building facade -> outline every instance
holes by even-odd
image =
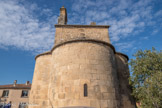
[[[31,91],[29,100],[30,104],[35,104],[28,107],[31,108],[62,108],[60,107],[69,108],[73,107],[106,108],[135,108],[135,102],[131,94],[131,88],[128,83],[129,72],[128,65],[128,56],[124,54],[117,52],[111,43],[109,37],[108,29],[110,25],[96,25],[94,22],[89,25],[67,25],[67,14],[66,10],[63,6],[60,10],[60,15],[58,19],[58,24],[55,25],[56,30],[55,35],[54,47],[48,52],[43,53],[35,57],[36,61],[33,79]]]
[[[31,87],[31,85],[29,81],[26,82],[26,84],[17,84],[17,82],[15,79],[14,84],[6,85],[0,85],[0,108],[1,108],[5,107],[3,106],[11,102],[11,108],[27,108],[27,106],[29,102],[29,95]]]

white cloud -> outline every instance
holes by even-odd
[[[141,40],[148,40],[149,37],[147,36],[143,36],[145,37],[141,37]]]
[[[161,15],[161,11],[155,12],[153,10],[153,0],[141,0],[137,1],[129,0],[119,0],[121,1],[115,0],[87,0],[89,1],[83,0],[78,0],[76,1],[74,0],[73,7],[74,12],[79,13],[81,13],[81,15],[79,15],[79,18],[83,20],[81,21],[87,24],[88,24],[92,21],[94,21],[101,25],[101,24],[110,25],[111,25],[109,32],[110,34],[110,38],[113,44],[117,44],[119,46],[118,42],[126,38],[130,38],[132,36],[139,34],[139,33],[144,31],[146,27],[150,26],[157,25],[157,20],[155,20],[155,16],[159,16]],[[119,48],[123,50],[124,48],[126,49],[132,47],[133,47],[133,45],[129,43],[128,47],[126,44],[127,43],[121,44],[125,46]],[[78,22],[78,20],[73,20],[73,22]]]
[[[56,23],[56,16],[54,16],[48,19],[48,22],[40,22],[36,15],[35,17],[33,12],[32,14],[32,11],[37,8],[37,6],[35,5],[31,5],[30,9],[21,4],[17,1],[13,1],[9,0],[8,1],[4,0],[1,0],[0,3],[0,42],[1,48],[9,47],[10,46],[19,48],[19,49],[31,51],[36,52],[34,53],[41,52],[47,50],[48,50],[52,47],[54,39],[54,29],[53,24],[55,21]],[[48,9],[44,10],[42,11],[50,13],[50,10]],[[53,23],[51,23],[51,19],[52,21]]]
[[[158,17],[162,17],[162,10],[160,10],[154,14],[156,15],[154,16]]]
[[[154,35],[160,30],[156,29],[154,31],[153,29],[152,35]]]
[[[134,2],[130,0],[123,0],[119,1],[115,0],[108,1],[104,0],[103,1],[97,0],[95,1],[91,0],[87,1],[83,0],[78,0],[80,1],[74,2],[73,6],[73,10],[77,11],[76,12],[76,13],[81,11],[84,14],[81,16],[79,16],[81,19],[83,15],[83,17],[85,23],[88,24],[92,21],[96,21],[98,25],[99,24],[110,24],[111,26],[110,30],[110,34],[112,42],[116,42],[123,38],[130,36],[135,32],[137,33],[141,32],[141,29],[139,28],[143,28],[147,23],[147,22],[151,23],[152,21],[151,22],[152,16],[151,18],[152,7],[150,6],[151,2],[151,0],[146,0],[135,2]],[[104,10],[100,10],[100,4],[105,7]],[[73,22],[76,22],[74,19]]]
[[[115,46],[117,46],[117,51],[122,52],[120,51],[125,52],[127,52],[129,48],[132,48],[132,51],[133,50],[137,48],[135,46],[133,49],[132,47],[134,46],[134,41],[130,42],[128,42],[116,43]],[[129,51],[130,51],[130,50],[129,49]]]
[[[128,38],[141,32],[145,29],[146,26],[151,26],[156,25],[158,20],[154,20],[154,17],[161,17],[161,11],[155,12],[153,14],[153,9],[152,0],[140,0],[138,1],[128,0],[78,0],[72,0],[72,9],[70,13],[68,13],[68,24],[90,24],[91,21],[95,21],[100,25],[102,24],[107,25],[107,24],[111,25],[109,32],[112,43],[115,44],[123,39]],[[26,5],[18,2],[20,0],[0,0],[0,48],[7,48],[11,46],[24,50],[35,52],[41,52],[49,50],[52,47],[54,39],[54,34],[55,30],[53,25],[56,24],[58,15],[54,15],[52,10],[45,8],[41,8],[34,4]],[[36,14],[34,12],[39,10],[41,12]],[[120,49],[128,48],[130,47],[123,47]],[[131,47],[133,45],[128,45]],[[43,20],[40,18],[43,17]],[[122,44],[125,46],[127,45]]]

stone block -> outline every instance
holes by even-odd
[[[102,94],[99,92],[96,93],[96,98],[98,99],[102,99]]]
[[[100,86],[99,85],[95,85],[94,88],[95,93],[96,92],[100,92]]]
[[[95,80],[99,80],[100,79],[100,75],[98,74],[91,74],[93,79]]]
[[[90,106],[91,106],[95,107],[96,105],[96,101],[94,100],[90,100]]]
[[[65,99],[65,93],[59,93],[58,96],[59,99]]]
[[[86,68],[83,70],[85,74],[91,74],[92,72],[92,70],[87,68]]]
[[[105,108],[109,106],[108,105],[107,100],[101,100],[101,108]]]
[[[90,62],[88,63],[93,64],[98,64],[98,60],[93,59],[88,61]]]
[[[107,90],[108,93],[115,93],[115,88],[113,88],[109,87]]]
[[[108,89],[107,86],[100,86],[100,89],[102,93],[105,92],[109,91],[106,89]]]
[[[107,76],[108,78],[107,74],[100,74],[99,77],[99,79],[103,80],[107,80],[108,79]]]
[[[110,99],[108,101],[107,99],[108,107],[110,108],[114,108],[113,102],[116,100]]]
[[[98,80],[91,79],[90,82],[91,85],[93,86],[98,85]]]
[[[65,87],[65,92],[68,93],[72,90],[71,89],[70,87]]]
[[[80,98],[80,94],[79,93],[75,93],[74,96],[75,99],[79,99]]]
[[[74,97],[74,92],[68,92],[70,93],[66,93],[66,99],[73,99]]]
[[[113,99],[116,99],[116,97],[115,93],[102,93],[103,98],[106,99],[111,99],[109,98]]]
[[[91,72],[93,74],[98,74],[100,73],[96,70],[98,69],[92,69]]]

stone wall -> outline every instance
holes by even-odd
[[[108,26],[105,27],[105,26],[88,25],[76,25],[78,26],[74,25],[55,25],[56,29],[55,38],[55,46],[61,43],[74,40],[82,40],[91,39],[95,40],[102,41],[109,43],[110,43],[108,32]]]
[[[117,108],[119,106],[119,102],[118,83],[117,75],[115,63],[115,58],[113,50],[108,46],[106,46],[100,43],[90,42],[76,42],[72,43],[71,43],[63,45],[55,49],[52,53],[51,79],[49,89],[49,96],[51,101],[54,108],[62,107],[77,106],[86,106],[98,108],[102,108],[107,107],[112,108],[116,107]],[[88,84],[88,96],[84,98],[84,84]]]
[[[50,75],[50,71],[51,59],[51,55],[49,54],[45,55],[44,55],[36,59],[36,61],[34,73],[32,84],[32,87],[30,95],[29,103],[31,104],[30,107],[31,108],[43,108],[47,107],[49,103],[48,102],[48,90]]]
[[[108,26],[88,25],[55,25],[56,29],[55,38],[55,44],[51,51],[36,56],[36,64],[34,74],[33,81],[30,98],[30,102],[38,105],[29,108],[50,108],[71,107],[82,106],[98,108],[129,108],[134,108],[133,98],[130,96],[131,92],[129,88],[127,79],[129,75],[128,67],[127,62],[127,56],[115,52],[115,49],[110,43],[108,32]],[[84,85],[87,84],[87,88],[88,96],[84,96]]]
[[[120,84],[120,90],[119,92],[121,96],[121,108],[135,108],[135,102],[132,96],[131,95],[132,91],[131,90],[131,86],[130,88],[128,79],[130,74],[129,73],[128,62],[127,58],[120,54],[116,54],[117,68],[117,70],[119,78],[118,77]]]

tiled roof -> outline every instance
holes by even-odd
[[[28,85],[24,84],[19,84],[13,85],[15,84],[10,84],[8,85],[0,85],[0,89],[31,89],[31,84],[26,84]]]

